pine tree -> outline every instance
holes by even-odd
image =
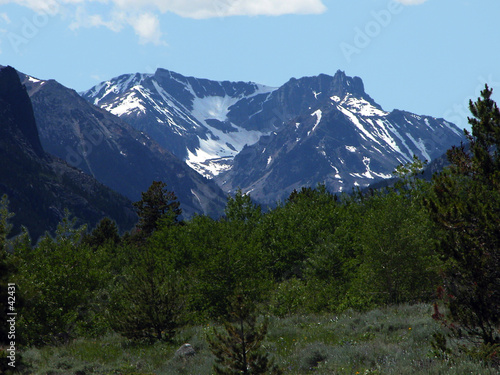
[[[102,245],[109,242],[114,245],[118,245],[121,240],[118,232],[118,228],[115,222],[107,217],[102,219],[92,231],[91,233],[84,235],[83,242],[89,245],[93,248],[97,248]]]
[[[153,181],[152,184],[147,191],[142,193],[142,199],[139,201],[134,203],[139,217],[139,222],[137,226],[144,237],[147,237],[153,233],[158,227],[161,220],[168,221],[171,225],[178,223],[179,217],[182,213],[179,202],[174,192],[167,190],[166,183],[158,181]]]
[[[174,337],[175,331],[179,324],[179,320],[183,305],[181,297],[179,279],[175,273],[167,268],[160,257],[148,246],[143,252],[135,254],[129,271],[118,279],[113,291],[109,311],[109,319],[111,326],[115,331],[132,340],[141,341],[145,340],[151,342],[156,340],[169,341]]]
[[[459,335],[466,335],[473,341],[488,345],[500,344],[500,166],[500,112],[496,104],[491,98],[492,90],[486,86],[476,103],[470,102],[472,134],[466,131],[470,146],[455,147],[447,152],[451,165],[447,171],[435,176],[432,189],[433,195],[427,202],[433,218],[444,233],[438,251],[445,261],[443,295],[449,311],[447,318],[450,327]]]
[[[216,363],[214,366],[214,370],[217,375],[228,375],[245,374],[249,375],[266,374],[278,375],[283,373],[280,369],[270,361],[267,354],[263,354],[261,349],[262,343],[267,333],[268,325],[267,319],[258,327],[256,323],[256,317],[253,311],[253,305],[242,296],[237,296],[232,305],[232,322],[227,321],[224,323],[225,333],[214,331],[214,337],[208,339],[211,351],[216,356]]]

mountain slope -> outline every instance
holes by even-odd
[[[45,153],[40,142],[31,103],[24,87],[22,86],[16,71],[10,67],[0,68],[0,194],[7,194],[11,203],[10,210],[16,214],[13,220],[15,232],[19,230],[20,225],[24,225],[28,228],[33,239],[37,238],[46,231],[53,232],[63,216],[66,208],[79,219],[80,224],[87,223],[92,226],[105,216],[114,219],[122,230],[129,230],[137,220],[130,201],[78,170],[69,166],[61,160]]]
[[[43,147],[49,152],[68,161],[69,163],[134,201],[141,200],[141,192],[146,191],[154,179],[167,182],[167,188],[174,191],[178,197],[185,216],[190,216],[196,213],[204,213],[215,217],[222,213],[226,198],[221,189],[212,181],[207,180],[191,169],[183,162],[161,147],[145,133],[136,130],[122,120],[112,114],[89,103],[75,92],[52,80],[42,81],[26,75],[20,74],[31,98]]]
[[[324,76],[292,80],[270,96],[276,96],[282,91],[287,92],[299,87],[308,99],[306,108],[292,120],[285,123],[281,130],[261,138],[256,144],[246,147],[235,157],[232,169],[215,178],[224,190],[231,192],[238,188],[251,193],[254,198],[264,203],[273,203],[286,198],[293,189],[324,183],[334,192],[348,191],[355,186],[367,186],[380,179],[389,178],[397,165],[411,160],[414,154],[424,160],[431,160],[442,155],[446,149],[462,140],[462,133],[458,128],[444,120],[397,110],[386,112],[367,95],[360,79],[347,77],[343,72],[339,72],[333,77]]]

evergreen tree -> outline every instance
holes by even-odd
[[[215,373],[219,375],[227,375],[246,374],[250,375],[265,374],[282,374],[282,372],[277,366],[272,363],[266,354],[262,354],[261,345],[267,333],[268,325],[267,320],[258,327],[256,323],[256,317],[253,311],[254,306],[241,295],[237,297],[232,305],[231,322],[224,322],[225,333],[214,331],[214,338],[209,338],[210,349],[216,358],[216,363],[214,366]]]
[[[432,216],[442,229],[444,234],[438,250],[446,262],[444,273],[444,296],[449,312],[448,321],[457,334],[466,334],[471,339],[488,345],[500,343],[500,192],[500,112],[496,104],[491,98],[492,90],[486,86],[476,103],[470,102],[472,134],[466,131],[470,146],[455,147],[448,151],[448,157],[452,165],[447,171],[435,177],[433,183],[433,196],[426,201],[431,210]]]
[[[148,237],[158,228],[160,219],[172,225],[178,223],[179,217],[182,213],[179,202],[174,192],[167,190],[166,183],[158,181],[153,181],[152,184],[147,191],[142,193],[142,199],[134,204],[139,217],[139,221],[137,226],[143,237]]]
[[[115,222],[107,217],[102,219],[92,231],[92,232],[84,236],[83,242],[89,245],[93,248],[97,248],[103,245],[108,242],[114,245],[118,245],[121,240],[118,232],[118,228]]]
[[[179,289],[180,285],[177,274],[167,268],[161,256],[146,246],[144,252],[136,253],[129,270],[122,276],[117,278],[117,282],[113,289],[109,313],[109,320],[113,329],[117,332],[130,339],[139,341],[144,340],[151,342],[156,340],[169,341],[175,336],[175,330],[179,324],[179,319],[183,306]]]

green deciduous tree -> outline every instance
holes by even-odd
[[[366,207],[356,240],[360,250],[358,258],[360,264],[350,291],[350,295],[356,295],[364,301],[371,301],[377,304],[411,302],[421,300],[430,300],[438,284],[438,260],[434,252],[434,228],[427,214],[419,202],[414,201],[405,194],[399,192],[391,191],[377,194],[367,199]]]
[[[252,231],[262,218],[262,212],[261,207],[253,202],[249,194],[243,194],[239,188],[234,197],[228,196],[226,206],[224,212],[226,215],[226,220],[233,223],[234,225],[238,225],[241,232],[248,233],[248,231]]]
[[[335,197],[327,191],[325,186],[321,185],[314,189],[310,188],[303,188],[300,192],[294,191],[285,204],[279,206],[264,216],[261,224],[256,232],[270,269],[277,281],[283,280],[295,277],[301,278],[306,264],[306,260],[312,253],[315,248],[324,242],[327,237],[333,232],[338,224],[338,205]]]
[[[16,249],[15,254],[16,260],[19,270],[16,276],[16,282],[25,299],[25,305],[19,319],[19,328],[29,344],[41,345],[64,341],[77,336],[97,333],[104,329],[105,323],[103,316],[94,309],[97,304],[99,292],[106,284],[109,277],[106,270],[109,259],[105,253],[97,252],[88,246],[80,243],[86,227],[75,228],[75,220],[71,220],[67,215],[57,229],[55,239],[46,234],[35,247],[26,245]]]
[[[500,172],[500,112],[496,104],[491,98],[492,90],[486,86],[476,103],[470,102],[472,133],[466,132],[470,145],[453,148],[447,152],[451,165],[449,169],[434,178],[433,195],[427,202],[434,220],[442,229],[444,233],[438,249],[446,263],[444,271],[444,296],[449,312],[447,320],[458,334],[465,334],[473,340],[488,344],[500,344]]]
[[[260,208],[251,201],[250,197],[238,193],[235,198],[229,198],[226,210],[228,216],[217,220],[204,216],[195,216],[181,226],[169,227],[160,227],[152,236],[149,243],[167,259],[173,269],[183,274],[189,282],[187,287],[189,309],[195,318],[203,319],[218,319],[228,317],[228,298],[238,293],[244,292],[253,296],[256,300],[260,300],[268,287],[269,273],[265,266],[261,248],[253,239],[253,234],[260,223]]]

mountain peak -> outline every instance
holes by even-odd
[[[347,76],[344,71],[338,70],[334,76],[324,74],[320,74],[316,76],[308,77],[303,77],[298,79],[294,78],[290,79],[284,86],[293,87],[299,87],[303,88],[307,87],[318,93],[321,92],[329,97],[334,96],[338,96],[342,98],[349,94],[352,96],[366,99],[373,104],[375,104],[373,100],[366,94],[363,82],[361,78],[356,76],[352,77]]]
[[[157,69],[154,74],[154,78],[157,79],[173,79],[181,81],[185,81],[186,77],[185,77],[178,73],[162,68],[157,68]]]
[[[344,71],[338,70],[333,78],[333,85],[338,89],[342,88],[352,93],[353,94],[357,94],[362,96],[366,96],[363,82],[361,78],[356,76],[352,77],[347,76]]]

